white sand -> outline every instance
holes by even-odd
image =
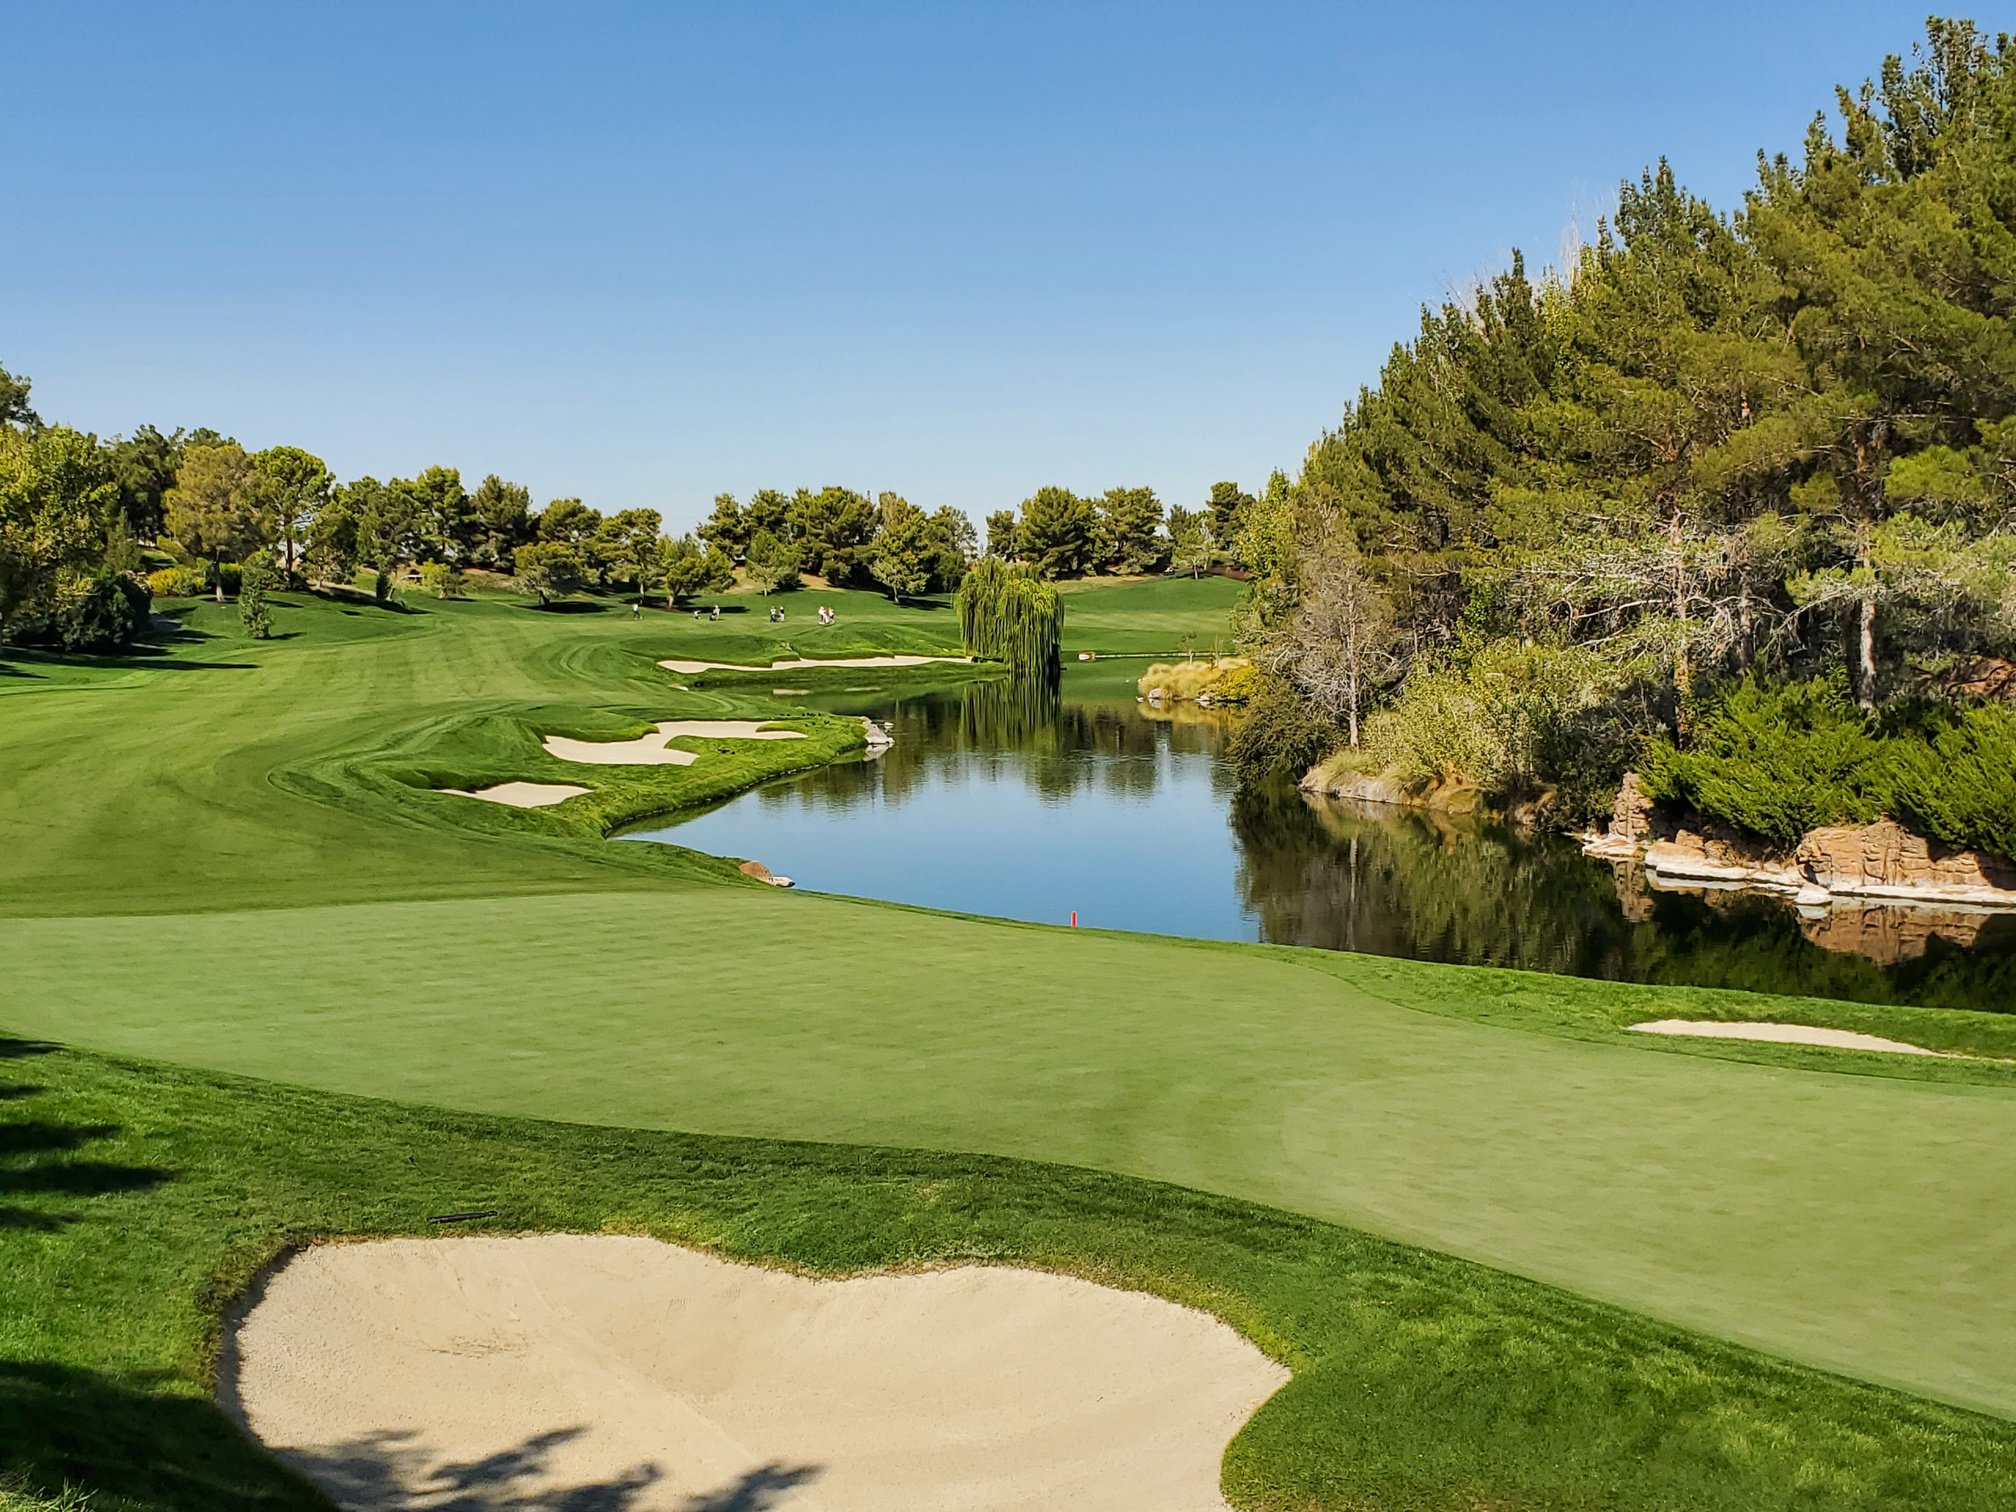
[[[512,781],[476,790],[445,788],[436,791],[484,800],[518,808],[534,808],[555,805],[571,797],[587,793],[592,789],[575,785]]]
[[[1697,1021],[1669,1019],[1630,1025],[1634,1032],[1805,1045],[1924,1056],[1940,1056],[1944,1053],[1902,1042],[1859,1032],[1795,1024],[1739,1021]]]
[[[619,1506],[638,1512],[736,1505],[808,1512],[980,1512],[1068,1508],[1078,1512],[1217,1512],[1219,1464],[1230,1437],[1289,1376],[1220,1321],[1165,1301],[1069,1278],[997,1267],[821,1282],[732,1263],[652,1240],[611,1235],[379,1241],[308,1249],[273,1274],[226,1346],[225,1400],[258,1438],[348,1508]]]
[[[766,671],[827,668],[859,668],[904,667],[943,662],[969,664],[975,659],[962,656],[933,656],[904,654],[861,658],[784,660],[767,664],[740,664],[672,659],[658,662],[661,667],[676,673],[691,674],[714,670]]]
[[[558,759],[595,765],[692,765],[698,758],[696,753],[667,747],[668,740],[684,737],[708,739],[798,740],[806,737],[799,731],[766,728],[763,721],[733,720],[659,721],[655,733],[631,741],[599,742],[556,736],[544,737],[543,748]]]

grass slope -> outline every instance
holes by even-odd
[[[67,1488],[97,1512],[243,1512],[324,1505],[240,1435],[209,1401],[218,1309],[285,1246],[327,1234],[428,1233],[433,1213],[494,1208],[486,1228],[638,1231],[822,1273],[954,1261],[1031,1264],[1156,1293],[1216,1311],[1296,1372],[1231,1445],[1224,1478],[1246,1508],[1547,1509],[1991,1509],[2016,1499],[2016,1426],[1801,1369],[1485,1269],[1274,1210],[1094,1172],[962,1156],[716,1139],[471,1117],[0,1042],[0,1292],[0,1473],[31,1507]],[[572,1487],[567,1505],[629,1506],[611,1487]]]
[[[9,1028],[84,1045],[469,1109],[645,1127],[920,1146],[1071,1162],[1246,1197],[1463,1254],[1783,1354],[1999,1412],[2016,1413],[2016,1298],[2003,1283],[2016,1250],[2016,1178],[2000,1156],[2016,1135],[2016,1096],[2004,1067],[1632,1042],[1615,1027],[1639,1017],[1815,1014],[1813,1006],[1300,952],[1063,932],[721,884],[726,867],[667,847],[608,845],[595,836],[614,812],[713,795],[808,754],[780,741],[632,780],[638,789],[528,815],[422,791],[433,784],[556,775],[532,737],[547,729],[622,736],[652,717],[791,714],[760,679],[700,679],[682,693],[655,660],[952,650],[949,612],[839,593],[793,597],[785,626],[735,614],[716,624],[592,605],[557,615],[498,601],[430,605],[410,614],[289,596],[276,607],[277,643],[236,640],[210,605],[152,665],[15,662],[0,680],[0,944]],[[1070,596],[1067,647],[1158,653],[1220,621],[1232,585],[1211,581],[1088,588]],[[2011,1048],[2008,1027],[1969,1022],[1975,1048]],[[836,627],[808,624],[820,597],[840,606]]]

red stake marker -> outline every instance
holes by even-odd
[[[1078,913],[1074,909],[1070,916],[1070,927],[1074,928],[1078,928]]]

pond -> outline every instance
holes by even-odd
[[[1104,667],[1067,672],[1061,697],[994,680],[910,692],[886,689],[787,700],[884,722],[896,739],[885,754],[784,779],[669,824],[661,820],[624,836],[761,861],[803,887],[986,915],[1215,939],[1261,941],[1601,977],[2002,1011],[2016,1004],[2016,916],[1879,907],[1838,908],[1811,919],[1772,897],[1653,891],[1636,868],[1585,858],[1571,841],[1498,824],[1307,796],[1286,784],[1242,792],[1224,758],[1225,718],[1186,704],[1161,712],[1137,703]]]

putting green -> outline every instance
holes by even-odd
[[[2016,1143],[2016,1097],[1997,1089],[1818,1074],[1564,1040],[1401,1010],[1333,976],[1258,952],[962,920],[830,899],[698,887],[673,894],[592,894],[128,918],[0,922],[14,1030],[283,1080],[492,1112],[613,1124],[1000,1153],[1115,1169],[1267,1202],[1494,1263],[1805,1361],[2016,1415],[2016,1297],[2005,1284],[2016,1249],[2010,1167],[1991,1153]],[[195,979],[164,992],[163,962]]]
[[[670,692],[656,656],[747,658],[783,637],[624,623],[615,615],[545,616],[485,603],[373,620],[338,643],[327,606],[296,606],[302,639],[266,648],[208,641],[187,653],[202,666],[94,673],[31,664],[0,699],[0,895],[1,1029],[319,1086],[498,1112],[604,1123],[1006,1153],[1147,1175],[1279,1205],[1470,1256],[1788,1356],[2016,1416],[2016,1298],[2005,1283],[2016,1260],[2016,1095],[2003,1088],[1806,1071],[1509,1029],[1395,1006],[1387,983],[1402,971],[1417,995],[1459,997],[1476,978],[1455,970],[1033,928],[707,882],[678,853],[584,839],[553,816],[503,811],[370,778],[375,752],[464,750],[486,781],[515,775],[508,710],[525,704],[620,702],[626,718],[775,713],[770,697]],[[878,610],[852,594],[829,653],[944,647],[944,612]],[[1642,1018],[1667,1016],[1676,993],[1608,986]]]

